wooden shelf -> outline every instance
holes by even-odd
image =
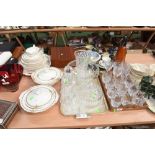
[[[54,28],[38,29],[22,29],[6,30],[0,30],[0,34],[13,34],[24,33],[41,32],[67,32],[72,31],[76,32],[81,31],[81,32],[83,31],[87,32],[100,31],[155,31],[155,27],[61,27],[63,28],[59,27],[58,28]]]

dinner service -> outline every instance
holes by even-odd
[[[138,86],[140,82],[144,75],[145,76],[155,76],[155,64],[149,64],[151,65],[147,64],[130,64],[130,76],[132,80],[135,84],[136,85]]]
[[[42,48],[36,47],[34,44],[33,46],[26,49],[25,52],[24,52],[19,60],[19,64],[21,64],[22,65],[24,69],[23,74],[29,76],[34,72],[39,69],[46,67],[50,67],[51,63],[50,58],[51,57],[45,54],[44,53]]]

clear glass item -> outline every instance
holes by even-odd
[[[105,86],[107,90],[108,88],[110,90],[115,88],[114,81],[112,78]]]
[[[108,73],[112,68],[113,67],[111,59],[108,57],[102,57],[101,63],[104,68],[105,68]]]
[[[66,115],[74,115],[84,113],[93,113],[101,110],[105,112],[106,108],[103,103],[103,94],[101,86],[100,86],[97,78],[99,74],[99,67],[90,60],[90,56],[88,50],[87,52],[83,51],[77,51],[75,55],[76,56],[76,60],[72,61],[66,66],[64,70],[64,74],[61,81],[62,85],[61,90],[61,100],[60,98],[61,106],[61,111]]]
[[[125,77],[128,77],[130,73],[130,67],[127,63],[123,62],[122,63],[122,72]]]
[[[102,56],[98,53],[94,51],[88,50],[76,50],[74,54],[77,61],[77,65],[84,65],[86,62],[86,64],[89,63],[96,63],[101,57]]]
[[[66,83],[66,85],[69,84],[73,83],[74,79],[74,71],[72,67],[68,66],[67,65],[64,69],[63,81],[65,85]]]
[[[102,77],[103,82],[106,84],[110,82],[112,78],[112,73],[110,72],[105,72]]]
[[[124,83],[127,89],[129,89],[134,86],[134,85],[130,77],[127,77],[125,81],[124,79]]]
[[[135,87],[137,86],[132,86],[132,87],[128,89],[128,92],[131,97],[137,94],[139,90]]]
[[[111,99],[115,98],[117,96],[117,92],[115,88],[111,89],[108,89],[107,92],[108,97]]]
[[[131,104],[131,99],[129,95],[127,94],[121,97],[121,102],[123,106],[127,106],[127,105]]]
[[[144,96],[141,92],[137,92],[139,93],[133,95],[132,99],[132,103],[137,105],[142,106],[145,102]]]
[[[109,98],[110,100],[111,98],[111,105],[116,108],[120,106],[120,105],[125,106],[132,104],[138,105],[141,106],[145,103],[144,96],[140,91],[140,88],[134,85],[133,80],[130,75],[131,73],[130,67],[128,64],[123,61],[124,62],[113,62],[112,66],[113,66],[112,74],[111,76],[110,72],[105,72],[102,77],[103,82],[105,83],[105,87],[107,90],[107,94]]]
[[[117,95],[116,94],[115,98],[111,99],[111,105],[115,108],[117,108],[121,106],[121,97]]]
[[[115,77],[117,77],[121,76],[122,72],[123,72],[122,69],[122,63],[114,62],[113,65],[113,73]]]

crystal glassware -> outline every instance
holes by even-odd
[[[115,77],[117,77],[121,76],[122,72],[122,63],[114,62],[113,65],[113,73]]]
[[[123,106],[127,106],[127,105],[131,104],[131,99],[129,95],[127,94],[121,97],[121,102]]]
[[[112,99],[116,97],[117,96],[117,92],[115,88],[111,89],[107,89],[107,94],[110,99]]]
[[[115,98],[111,99],[111,105],[115,108],[117,108],[121,106],[121,97],[118,95],[116,95]]]
[[[143,93],[139,92],[138,93],[133,95],[132,98],[132,103],[137,105],[142,106],[145,102],[144,96]]]

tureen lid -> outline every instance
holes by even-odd
[[[36,53],[41,49],[39,48],[34,45],[33,46],[26,49],[26,53],[29,54],[34,54]]]

